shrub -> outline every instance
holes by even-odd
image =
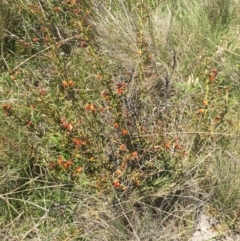
[[[106,239],[117,236],[110,230],[113,226],[116,233],[123,232],[126,240],[147,238],[138,225],[147,229],[154,218],[161,221],[161,236],[164,232],[164,225],[171,224],[177,237],[185,238],[188,234],[177,234],[177,229],[185,225],[190,227],[194,215],[205,202],[214,203],[215,207],[238,205],[238,195],[234,188],[230,192],[232,198],[221,200],[228,188],[221,188],[219,177],[233,166],[224,163],[217,173],[213,171],[219,164],[222,152],[225,157],[228,150],[232,150],[233,144],[229,136],[234,135],[238,121],[236,117],[238,97],[237,37],[233,37],[230,47],[226,35],[234,33],[234,14],[238,11],[224,1],[196,3],[192,1],[179,2],[173,1],[117,1],[113,3],[89,1],[64,1],[60,3],[53,1],[33,1],[11,1],[13,10],[20,12],[19,21],[23,28],[6,29],[15,41],[15,49],[10,56],[4,51],[3,60],[8,68],[1,76],[2,108],[1,112],[5,135],[0,138],[10,145],[9,151],[4,150],[4,179],[0,186],[3,194],[0,198],[3,204],[6,221],[23,216],[28,228],[27,213],[38,218],[39,230],[44,230],[45,218],[51,216],[66,228],[67,237],[74,228],[74,235],[93,240],[98,238],[101,221],[107,229]],[[63,219],[53,207],[55,203],[59,204],[57,210],[62,210],[67,219]],[[225,187],[229,179],[234,180],[235,174],[229,175],[223,181]],[[95,211],[91,214],[91,209],[101,210],[101,218]],[[78,225],[78,214],[85,222]],[[62,239],[66,238],[64,232],[57,231]],[[7,166],[14,169],[9,177]],[[106,203],[112,203],[112,209],[107,209]],[[154,230],[155,234],[146,234],[155,237],[160,233]],[[226,11],[217,13],[222,5]],[[107,195],[105,205],[100,199]],[[54,225],[50,221],[49,227],[54,230]],[[74,219],[74,226],[67,227]],[[230,221],[234,215],[234,210],[230,215]],[[22,236],[27,237],[32,230]],[[54,233],[51,229],[48,238]],[[78,199],[83,199],[81,206]],[[115,222],[114,215],[119,215]],[[166,240],[170,237],[168,232]],[[96,216],[98,221],[93,221]]]

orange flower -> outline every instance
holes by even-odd
[[[212,83],[216,78],[216,76],[212,75],[211,76],[210,74],[209,79]]]
[[[68,131],[72,131],[73,127],[74,126],[70,123],[68,123],[66,127],[66,128]]]
[[[65,162],[65,163],[67,167],[72,166],[73,162],[72,160],[69,160]]]
[[[128,135],[128,131],[125,129],[123,129],[122,132],[123,135]]]
[[[54,9],[56,12],[60,11],[60,7],[59,6],[55,6]]]
[[[117,129],[119,128],[119,124],[118,123],[114,123],[114,128]]]
[[[123,89],[121,88],[117,88],[117,91],[116,91],[118,95],[121,95],[123,93]]]
[[[132,159],[137,159],[138,158],[138,154],[137,151],[134,151],[132,154]]]
[[[213,81],[217,78],[218,72],[218,70],[216,69],[212,69],[212,70],[209,76],[209,80],[212,82]]]
[[[206,106],[208,105],[208,101],[207,100],[203,100],[203,105]]]
[[[72,86],[73,88],[74,82],[73,80],[69,80],[68,83],[68,84],[71,88]]]
[[[38,38],[34,37],[33,40],[33,42],[38,42]]]
[[[121,144],[119,148],[120,150],[125,151],[126,149],[126,145],[125,144]]]
[[[166,150],[167,149],[170,149],[171,146],[169,142],[168,141],[165,145]]]
[[[96,111],[96,105],[94,104],[88,104],[85,106],[85,110],[91,111],[93,111],[91,112]]]
[[[81,168],[80,166],[76,168],[75,171],[79,173],[82,171],[82,166]]]
[[[122,82],[124,83],[119,83],[121,82],[117,83],[117,90],[116,91],[118,95],[121,95],[124,91],[127,85],[125,84],[127,83]]]
[[[78,146],[79,146],[83,145],[83,141],[82,141],[79,139],[73,139],[74,144]]]
[[[57,161],[60,166],[63,164],[63,157],[61,156],[59,156],[58,161]]]
[[[64,81],[62,82],[62,86],[65,88],[69,87],[73,87],[74,85],[74,81],[72,80],[67,80],[69,81]]]
[[[67,118],[61,118],[60,121],[60,125],[65,129],[69,131],[72,131],[73,127],[73,125],[69,122],[65,119]]]
[[[199,109],[198,112],[200,114],[202,114],[206,111],[203,109]]]
[[[68,87],[68,82],[67,81],[63,81],[62,84],[62,85],[64,88]]]
[[[121,186],[121,184],[119,180],[117,179],[113,181],[113,184],[114,188],[120,188]]]

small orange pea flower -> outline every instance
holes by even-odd
[[[216,76],[212,75],[211,76],[210,74],[209,79],[211,82],[215,80],[216,78]]]
[[[116,91],[118,95],[121,95],[123,93],[123,89],[121,88],[117,88],[117,91]]]
[[[208,101],[207,100],[203,100],[203,105],[206,106],[208,105]]]
[[[134,159],[138,158],[138,154],[137,151],[134,151],[132,154],[132,159]]]
[[[71,160],[66,161],[65,163],[67,166],[68,167],[72,165],[73,163],[73,161]]]
[[[128,131],[125,129],[123,129],[122,132],[123,135],[128,135]]]
[[[200,114],[202,114],[206,111],[203,109],[199,109],[198,112]]]
[[[74,144],[78,146],[84,145],[83,144],[83,142],[79,139],[73,139]]]
[[[73,80],[69,80],[68,83],[68,84],[71,88],[72,86],[73,88],[74,82]]]
[[[218,70],[216,69],[212,69],[212,70],[209,76],[209,80],[212,82],[213,81],[217,78],[218,72]]]
[[[60,121],[60,125],[65,129],[69,131],[72,131],[73,127],[73,125],[69,122],[65,119],[67,118],[61,118]]]
[[[116,188],[120,188],[121,186],[121,184],[119,180],[117,179],[113,181],[113,186]]]
[[[73,127],[74,126],[70,123],[68,123],[66,127],[66,128],[68,131],[72,131]]]
[[[64,80],[62,83],[62,86],[65,88],[69,87],[73,87],[74,85],[74,81],[72,80],[67,80],[69,81]]]
[[[35,37],[33,38],[33,42],[38,42],[39,39]]]
[[[60,12],[60,7],[59,6],[55,6],[54,9],[54,11],[58,12],[59,10]]]
[[[116,91],[118,95],[121,95],[124,91],[126,87],[127,86],[125,82],[122,83],[120,82],[118,83],[117,83],[116,87],[117,85],[117,90]]]
[[[81,168],[80,166],[76,168],[75,171],[79,173],[82,171],[82,166]]]
[[[88,104],[85,106],[85,110],[91,111],[93,111],[91,112],[96,111],[96,105],[94,104]]]
[[[125,151],[126,149],[126,145],[125,144],[121,144],[119,148],[120,150]]]
[[[114,123],[114,128],[117,129],[119,128],[119,124],[118,123]]]
[[[67,81],[63,81],[62,84],[62,85],[64,88],[68,87],[68,82]]]
[[[171,146],[169,142],[168,141],[165,145],[166,150],[167,149],[170,149]]]
[[[58,161],[57,161],[60,166],[63,164],[63,157],[61,156],[59,156]]]

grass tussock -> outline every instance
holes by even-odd
[[[239,231],[239,193],[238,189],[239,163],[238,141],[239,137],[239,27],[239,5],[237,1],[227,1],[223,0],[195,2],[191,0],[181,1],[143,1],[135,0],[121,1],[64,1],[57,3],[53,1],[14,0],[0,2],[1,73],[0,78],[1,107],[0,160],[0,206],[1,212],[0,223],[2,240],[174,240],[190,240],[199,212],[207,209],[212,215],[216,216],[233,231]],[[14,21],[8,17],[8,12],[14,13]]]

